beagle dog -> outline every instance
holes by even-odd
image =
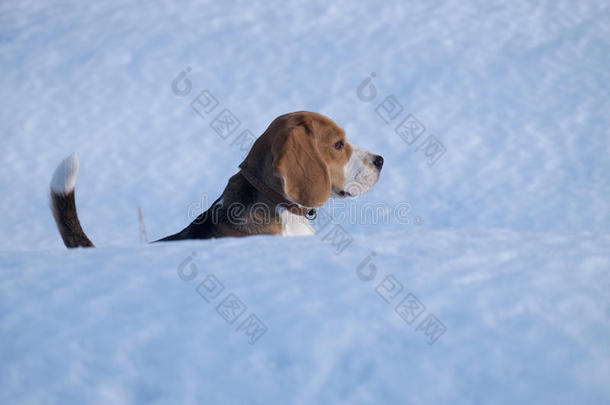
[[[343,198],[360,195],[370,190],[377,181],[384,161],[381,156],[372,154],[349,144],[342,129],[330,119],[318,113],[301,111],[283,115],[275,119],[255,142],[243,162],[239,165],[240,171],[231,177],[221,196],[189,225],[181,231],[158,241],[213,238],[231,236],[246,236],[259,234],[290,235],[311,235],[315,232],[310,222],[316,215],[315,208],[323,205],[330,197]],[[51,207],[57,226],[67,248],[94,246],[82,229],[77,214],[74,195],[75,181],[79,165],[76,154],[72,154],[57,167],[51,182]]]

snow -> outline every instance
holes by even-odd
[[[158,1],[134,2],[25,1],[0,3],[0,122],[2,154],[0,183],[0,403],[452,403],[506,403],[598,404],[610,402],[610,200],[610,10],[604,1],[367,2],[234,2]],[[137,211],[140,206],[151,240],[177,232],[217,198],[247,151],[248,142],[281,113],[309,109],[329,116],[345,129],[349,141],[386,159],[379,183],[366,195],[346,202],[331,202],[317,214],[317,236],[294,238],[262,237],[140,245]],[[75,195],[81,224],[98,249],[65,250],[48,207],[49,183],[59,162],[74,150],[81,160]],[[219,113],[233,115],[241,125],[229,134],[213,124]],[[411,324],[400,317],[400,302],[425,308]],[[240,317],[228,325],[221,302],[242,303]]]
[[[226,239],[204,242],[168,243],[138,247],[32,253],[27,255],[3,254],[1,336],[2,403],[384,403],[605,403],[609,397],[608,289],[610,285],[608,247],[609,239],[586,234],[527,234],[509,231],[490,231],[476,234],[448,231],[378,233],[373,239],[359,238],[337,256],[321,237]],[[426,308],[410,325],[395,312],[395,306],[412,293]],[[248,308],[230,325],[215,308],[232,293]],[[268,328],[252,346],[245,332],[236,330],[252,313]],[[427,315],[435,315],[447,329],[434,343],[418,327]],[[197,291],[210,274],[225,288],[207,302]],[[387,290],[378,286],[392,274],[404,289],[386,304]],[[357,271],[373,250],[376,255],[363,266],[374,265],[377,272],[370,281],[361,281]],[[207,290],[220,290],[208,279]]]

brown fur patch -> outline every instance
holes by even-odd
[[[66,194],[51,191],[51,207],[58,229],[66,247],[70,248],[81,247],[95,247],[84,232],[78,218],[75,203],[75,198],[74,189],[72,191]]]
[[[275,119],[255,143],[240,168],[248,169],[273,189],[283,194],[291,200],[306,207],[315,207],[323,205],[329,197],[332,189],[340,189],[344,182],[344,168],[352,153],[351,145],[346,141],[344,131],[330,119],[320,114],[303,111],[283,115]],[[338,150],[333,146],[340,141],[344,143],[343,149]]]

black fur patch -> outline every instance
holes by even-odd
[[[81,226],[76,212],[74,190],[66,194],[62,194],[51,191],[51,208],[59,231],[64,243],[68,248],[83,247],[95,247],[84,232]]]

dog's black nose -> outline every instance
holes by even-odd
[[[384,161],[383,157],[379,155],[375,156],[373,163],[378,169],[381,169],[383,165]]]

